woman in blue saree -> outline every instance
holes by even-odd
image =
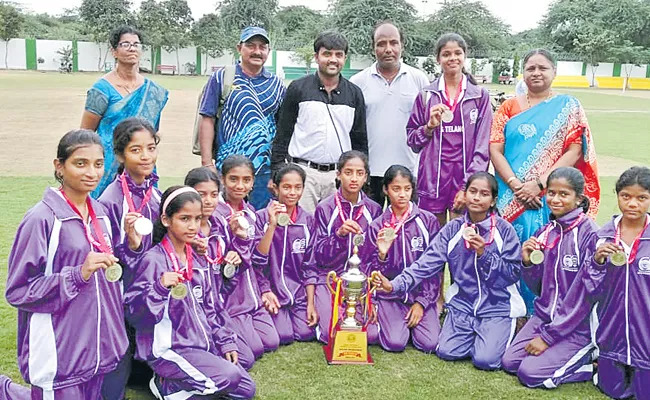
[[[105,149],[105,173],[100,183],[92,194],[93,198],[98,198],[104,190],[116,177],[118,166],[113,150],[113,131],[116,125],[126,118],[133,117],[139,117],[149,121],[158,131],[161,113],[168,99],[168,91],[139,73],[139,65],[142,43],[141,34],[132,27],[124,26],[112,31],[110,38],[111,52],[116,61],[116,68],[98,80],[88,92],[80,128],[95,130],[101,138]]]
[[[543,198],[548,177],[553,170],[562,166],[574,166],[582,172],[586,180],[585,193],[590,202],[589,216],[595,219],[598,211],[600,196],[595,149],[585,112],[578,100],[571,96],[552,93],[551,87],[556,71],[555,60],[548,51],[539,49],[529,52],[523,59],[523,73],[528,92],[507,100],[495,114],[492,127],[490,149],[491,160],[496,170],[499,187],[497,206],[502,216],[514,226],[521,241],[525,241],[549,221],[550,212]],[[521,290],[529,312],[532,313],[535,295],[521,281]]]

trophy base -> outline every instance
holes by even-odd
[[[368,350],[367,335],[366,331],[360,328],[356,329],[342,329],[337,327],[334,336],[330,338],[329,342],[323,348],[327,362],[331,365],[349,364],[364,365],[373,365],[374,362]]]

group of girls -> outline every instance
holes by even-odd
[[[384,175],[383,189],[390,203],[384,211],[363,192],[369,173],[366,155],[355,151],[343,153],[338,164],[339,191],[319,204],[313,217],[298,206],[306,176],[301,167],[287,164],[273,176],[274,200],[257,212],[245,200],[255,181],[252,163],[240,155],[225,159],[220,177],[205,166],[189,171],[184,184],[159,193],[154,172],[159,138],[153,127],[138,118],[120,122],[114,133],[114,152],[122,167],[117,177],[97,202],[89,197],[103,175],[103,149],[98,135],[86,130],[71,131],[61,139],[54,164],[60,188],[47,188],[42,201],[28,211],[18,230],[10,256],[6,298],[18,309],[19,367],[35,399],[122,399],[134,357],[153,371],[150,387],[156,398],[185,398],[207,396],[254,397],[255,385],[247,371],[261,355],[293,341],[327,340],[339,321],[332,321],[332,299],[325,280],[329,270],[342,274],[356,248],[365,273],[380,271],[373,283],[379,287],[369,314],[359,316],[366,325],[369,342],[390,351],[403,351],[410,341],[416,348],[446,360],[471,359],[476,368],[514,372],[525,386],[553,388],[562,383],[589,380],[593,374],[593,361],[599,352],[597,384],[610,397],[650,397],[646,376],[650,375],[650,326],[645,317],[650,311],[650,236],[647,213],[650,206],[650,170],[637,166],[623,173],[616,186],[621,214],[600,230],[586,215],[589,204],[584,195],[584,177],[572,167],[558,168],[548,177],[546,199],[553,219],[521,246],[514,228],[496,212],[497,184],[491,173],[475,172],[464,186],[465,212],[442,227],[434,214],[418,208],[413,174],[406,168],[395,164]],[[516,336],[516,318],[526,314],[517,284],[521,275],[538,295],[534,315]],[[446,292],[447,315],[441,328],[438,301],[445,264],[454,280]],[[1,379],[0,392],[8,398],[30,398],[30,390]]]

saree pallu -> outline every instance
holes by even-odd
[[[138,117],[148,121],[158,130],[162,111],[168,100],[168,91],[147,78],[144,84],[126,97],[121,97],[107,81],[100,79],[91,90],[97,90],[103,93],[108,101],[108,105],[97,128],[97,132],[101,138],[104,149],[105,162],[104,169],[104,175],[96,189],[91,194],[94,199],[98,198],[109,184],[115,179],[119,166],[113,150],[113,131],[118,124],[125,119],[132,117]],[[111,99],[117,99],[111,103]]]
[[[522,182],[534,180],[551,168],[573,143],[582,143],[582,157],[574,166],[582,172],[585,179],[585,196],[590,200],[589,216],[595,220],[598,211],[600,200],[600,188],[598,178],[595,148],[584,110],[576,98],[566,95],[558,95],[514,116],[506,123],[504,131],[505,139],[504,155],[516,176]],[[540,210],[528,210],[516,200],[513,192],[503,180],[497,176],[499,195],[497,202],[497,207],[502,217],[512,223],[522,244],[540,228],[549,222],[550,212],[544,197]],[[534,297],[522,282],[522,294],[529,310],[531,310]]]

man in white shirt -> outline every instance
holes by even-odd
[[[404,43],[403,33],[391,22],[385,21],[375,26],[372,36],[374,52],[377,62],[352,77],[350,81],[361,88],[365,101],[370,170],[371,174],[370,184],[373,199],[383,206],[384,196],[382,186],[383,175],[391,165],[398,164],[405,166],[416,174],[417,155],[407,146],[406,127],[415,98],[429,82],[424,72],[404,64],[401,60]]]

